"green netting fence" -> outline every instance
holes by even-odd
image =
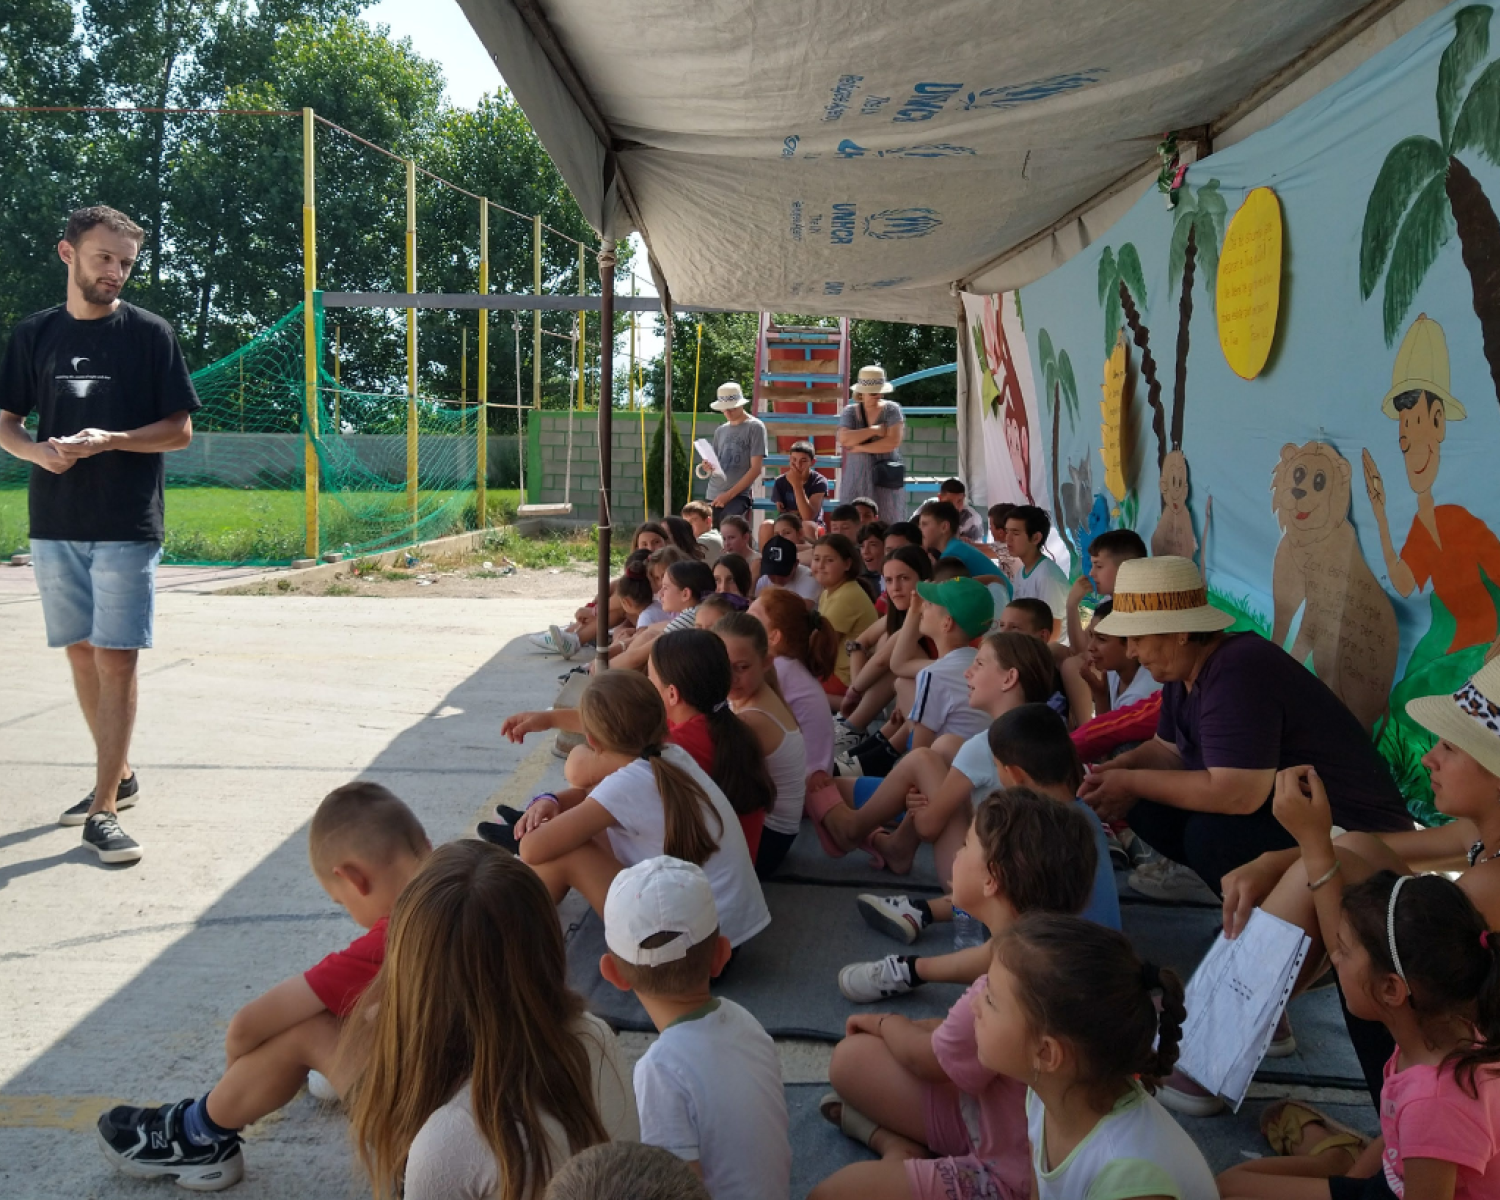
[[[187,449],[167,455],[167,560],[180,563],[282,564],[304,555],[306,540],[304,336],[301,304],[241,349],[195,373],[192,378],[204,408],[194,418],[195,438]],[[367,553],[477,528],[476,493],[480,409],[418,395],[417,504],[413,512],[407,493],[407,395],[368,392],[343,387],[330,371],[321,307],[316,322],[320,366],[319,433],[314,442],[319,468],[319,548],[323,552]],[[24,548],[26,540],[26,465],[0,454],[0,552]],[[489,438],[487,458],[507,460],[489,463],[491,482],[511,482],[516,439]],[[487,498],[488,524],[504,520],[516,494],[490,489]]]

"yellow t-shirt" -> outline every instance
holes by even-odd
[[[855,638],[877,620],[878,614],[864,589],[852,581],[848,581],[833,590],[823,592],[818,602],[818,611],[839,633],[839,645],[834,674],[846,687],[850,681],[849,655],[845,647],[846,640]]]

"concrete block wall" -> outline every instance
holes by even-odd
[[[651,447],[661,414],[647,413],[642,438],[640,414],[616,411],[612,425],[613,515],[616,528],[637,525],[644,517],[641,462],[642,446]],[[530,451],[527,466],[529,499],[535,503],[559,503],[563,501],[570,415],[562,412],[531,413]],[[903,448],[909,475],[946,477],[957,473],[958,441],[953,417],[911,419],[910,414],[908,432]],[[573,424],[571,498],[577,516],[592,518],[597,511],[599,480],[597,412],[587,411],[571,416]],[[723,418],[718,414],[697,414],[697,438],[710,439]],[[682,446],[688,450],[692,413],[673,415]],[[693,497],[703,498],[707,482],[693,477]],[[674,508],[680,508],[686,497],[674,497]]]

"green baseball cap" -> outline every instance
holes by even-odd
[[[917,584],[917,593],[926,601],[944,609],[972,640],[987,631],[994,618],[994,598],[985,585],[969,577],[959,577],[938,583],[922,582]]]

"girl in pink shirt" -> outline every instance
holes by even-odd
[[[1397,1046],[1386,1066],[1379,1113],[1381,1135],[1359,1157],[1348,1176],[1313,1176],[1317,1160],[1310,1157],[1255,1160],[1229,1169],[1218,1181],[1224,1200],[1487,1200],[1500,1195],[1500,933],[1492,933],[1464,890],[1441,875],[1401,876],[1385,870],[1344,891],[1340,913],[1317,892],[1333,961],[1350,1013],[1386,1025]],[[1292,806],[1285,797],[1277,795],[1277,817]]]

